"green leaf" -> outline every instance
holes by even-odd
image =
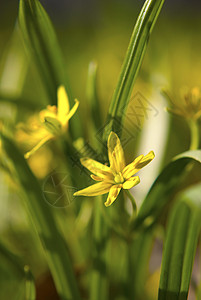
[[[143,202],[133,227],[136,229],[141,226],[145,226],[146,227],[154,223],[159,216],[164,207],[168,202],[172,194],[181,181],[182,177],[185,173],[186,168],[189,163],[193,161],[197,161],[201,164],[201,150],[195,150],[193,151],[188,151],[181,154],[175,157],[162,171],[153,184],[151,188]]]
[[[151,251],[151,249],[153,245],[154,234],[153,230],[149,229],[143,232],[136,237],[131,243],[128,247],[129,247],[128,252],[129,250],[130,264],[129,276],[128,281],[129,281],[130,297],[132,294],[132,299],[139,299],[142,297],[147,277],[149,262]]]
[[[21,260],[17,255],[12,252],[1,242],[0,243],[0,259],[1,263],[0,268],[0,299],[8,299],[19,300],[24,299],[25,290],[24,287],[24,271],[23,264]],[[11,284],[12,285],[12,289],[10,289]]]
[[[21,0],[19,7],[19,23],[23,38],[28,49],[33,55],[42,79],[46,85],[47,89],[49,93],[50,100],[52,104],[56,104],[56,90],[59,85],[63,82],[64,78],[64,74],[60,50],[58,46],[58,42],[54,31],[51,23],[48,16],[42,6],[38,0]]]
[[[24,268],[25,274],[25,299],[28,300],[34,300],[36,299],[36,295],[34,279],[29,267],[29,266],[26,265]]]
[[[109,109],[105,130],[103,136],[103,140],[106,142],[109,132],[112,130],[117,133],[120,133],[123,123],[123,119],[135,81],[143,59],[148,42],[148,40],[154,26],[163,4],[165,0],[147,0],[144,4],[141,11],[134,28],[123,64],[116,88],[113,95]]]
[[[28,68],[29,57],[25,55],[23,47],[18,24],[16,24],[13,30],[12,36],[6,46],[3,55],[1,56],[0,71],[0,97],[5,96],[11,95],[9,96],[17,98],[21,97],[22,92],[25,82],[27,76]],[[10,97],[6,97],[6,99]]]
[[[68,251],[67,246],[59,231],[51,210],[44,200],[42,191],[38,182],[31,171],[26,161],[13,142],[6,136],[2,135],[2,143],[5,150],[15,169],[20,184],[24,192],[23,197],[27,211],[37,231],[46,252],[47,261],[55,283],[58,293],[62,300],[73,299],[80,299]]]
[[[92,236],[93,234],[93,242],[91,251],[92,261],[92,268],[90,276],[90,293],[89,300],[97,300],[108,299],[108,282],[106,266],[107,247],[108,233],[108,229],[105,223],[102,215],[101,208],[103,202],[104,196],[96,197],[94,206],[93,215],[93,223],[94,221]]]
[[[57,89],[62,83],[65,87],[68,95],[70,106],[74,106],[74,100],[66,77],[65,70],[65,66],[61,52],[58,43],[57,38],[50,20],[46,12],[38,0],[20,0],[19,11],[19,23],[22,35],[24,41],[28,51],[31,52],[37,66],[39,73],[44,84],[47,92],[49,96],[49,100],[52,105],[57,105]],[[70,129],[72,132],[73,137],[80,137],[81,127],[77,112],[70,122]]]
[[[183,300],[187,299],[191,276],[194,258],[201,226],[200,220],[201,210],[200,196],[201,192],[201,183],[187,190],[178,197],[177,202],[171,214],[168,224],[167,236],[165,243],[163,257],[158,300],[170,300],[174,299]]]
[[[1,241],[0,244],[0,256],[2,257],[3,261],[7,263],[10,267],[12,269],[12,273],[16,273],[16,275],[20,276],[22,278],[24,274],[23,269],[23,265],[18,256],[17,256],[13,253],[6,247],[5,246]]]

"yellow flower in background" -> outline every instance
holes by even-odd
[[[164,94],[171,104],[171,105],[172,106],[167,108],[168,112],[169,112],[182,117],[188,120],[192,120],[197,121],[201,116],[201,93],[199,87],[195,87],[187,91],[181,92],[181,100],[179,104],[177,105],[172,101],[170,97],[166,91],[164,91]]]
[[[46,109],[42,110],[37,118],[33,117],[29,119],[27,126],[25,124],[18,126],[17,137],[18,142],[22,141],[29,140],[27,143],[34,144],[33,148],[25,154],[25,158],[28,158],[36,151],[48,141],[52,139],[57,136],[59,136],[66,132],[68,126],[68,122],[70,118],[74,115],[80,103],[75,99],[75,103],[72,109],[70,110],[69,102],[67,94],[65,90],[64,86],[60,86],[57,91],[57,106],[52,106],[48,105]]]
[[[155,156],[153,151],[151,151],[146,155],[141,155],[137,157],[134,161],[126,166],[125,162],[124,153],[119,139],[117,135],[113,132],[111,132],[108,138],[107,147],[108,145],[108,155],[110,166],[104,165],[92,159],[86,157],[81,159],[81,164],[85,167],[91,172],[93,173],[91,176],[93,180],[97,181],[99,182],[75,193],[74,192],[74,196],[95,196],[104,194],[109,193],[106,201],[105,206],[110,206],[116,199],[122,188],[127,190],[132,188],[140,182],[139,176],[134,176],[138,171],[152,161]]]

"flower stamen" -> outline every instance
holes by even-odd
[[[119,173],[115,174],[114,178],[114,182],[117,184],[121,184],[124,183],[124,179],[120,171]]]

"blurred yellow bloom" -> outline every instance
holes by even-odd
[[[180,104],[177,105],[171,101],[169,96],[165,91],[164,93],[170,101],[172,105],[172,107],[168,107],[167,109],[169,113],[170,112],[174,114],[185,118],[185,119],[197,121],[201,116],[201,93],[199,88],[197,87],[195,87],[190,90],[189,90],[182,95],[181,96],[181,100]]]
[[[108,154],[110,166],[104,165],[92,159],[88,158],[81,158],[81,164],[94,174],[91,175],[92,179],[99,182],[73,194],[76,196],[82,195],[85,196],[95,196],[105,194],[109,192],[107,199],[104,206],[110,206],[116,199],[121,189],[130,189],[136,185],[140,182],[139,176],[134,176],[138,171],[149,163],[155,156],[153,151],[150,151],[146,156],[142,155],[138,156],[133,162],[126,166],[125,162],[124,153],[119,139],[117,135],[113,132],[111,132],[108,138],[107,147],[108,145]]]
[[[51,150],[47,147],[42,147],[40,150],[35,153],[35,155],[31,156],[28,162],[29,165],[32,171],[37,178],[42,179],[50,173],[55,167],[55,159]]]
[[[79,102],[75,99],[75,103],[71,111],[70,108],[67,94],[65,90],[64,86],[60,86],[57,91],[57,106],[52,106],[48,105],[46,109],[42,110],[37,118],[33,117],[28,122],[27,126],[24,124],[18,127],[17,137],[18,141],[22,141],[29,140],[28,143],[34,144],[34,146],[30,151],[25,154],[25,158],[28,158],[36,151],[48,141],[53,138],[62,134],[65,133],[68,127],[68,123],[69,119],[73,116],[79,106]]]

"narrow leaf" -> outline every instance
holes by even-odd
[[[29,266],[26,265],[24,268],[25,274],[25,299],[28,300],[34,300],[36,299],[36,295],[34,279],[29,267]]]
[[[68,82],[66,78],[65,69],[63,58],[58,43],[57,38],[50,20],[46,12],[38,0],[20,0],[19,11],[19,23],[22,35],[24,41],[28,51],[31,52],[37,66],[38,70],[47,92],[49,96],[49,100],[51,104],[55,105],[57,101],[57,89],[61,84],[65,85],[71,108],[74,104],[74,101]],[[71,125],[70,130],[72,131],[73,137],[80,137],[81,126],[77,115],[77,113],[71,121]]]
[[[113,95],[109,109],[105,130],[103,137],[103,140],[106,142],[108,135],[108,133],[112,130],[120,135],[123,123],[123,119],[135,81],[143,59],[150,35],[154,26],[163,4],[165,0],[147,0],[142,8],[134,28],[130,41],[126,55],[124,60],[118,82]]]
[[[16,277],[22,278],[24,275],[23,266],[22,262],[18,256],[17,256],[13,253],[6,247],[5,246],[1,241],[0,243],[0,256],[5,263],[10,267],[12,274],[16,274],[18,276]]]
[[[134,228],[137,228],[141,226],[145,226],[146,227],[154,223],[161,213],[164,207],[168,202],[172,194],[181,181],[182,177],[185,173],[186,168],[189,163],[195,161],[201,162],[201,150],[196,150],[192,151],[188,151],[181,154],[174,158],[162,171],[153,184],[151,188],[143,202],[138,215],[134,224]]]
[[[132,296],[132,299],[137,299],[141,297],[144,290],[147,277],[149,261],[151,252],[151,249],[153,244],[154,234],[153,230],[148,229],[143,232],[134,239],[129,246],[130,269],[129,276],[128,281],[129,279],[130,296]]]
[[[25,205],[32,221],[36,228],[47,255],[47,261],[55,283],[58,293],[62,300],[73,299],[80,299],[68,251],[67,246],[59,231],[51,210],[44,200],[42,191],[37,180],[32,173],[24,158],[21,154],[18,149],[12,141],[6,137],[2,135],[2,140],[3,146],[9,158],[14,165],[19,182],[21,184],[24,194]]]
[[[187,299],[191,276],[194,258],[201,226],[200,219],[201,209],[201,205],[198,200],[201,192],[201,186],[200,184],[189,189],[180,195],[177,200],[177,203],[172,212],[167,227],[168,225],[167,237],[165,243],[162,264],[159,293],[158,299],[163,300],[174,299],[183,300]]]

